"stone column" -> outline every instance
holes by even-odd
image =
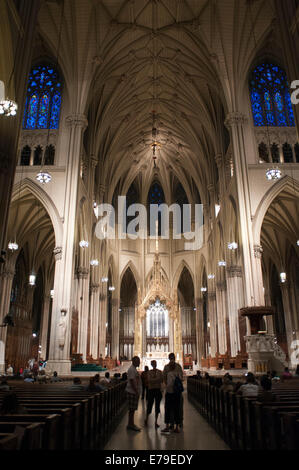
[[[120,306],[118,298],[113,298],[112,301],[112,328],[111,355],[113,359],[119,359],[119,306]]]
[[[174,320],[172,316],[170,316],[169,319],[169,352],[173,352],[174,350]]]
[[[107,307],[107,286],[104,282],[100,286],[100,295],[99,299],[100,303],[99,322],[98,339],[99,351],[99,357],[101,354],[104,359],[105,355],[106,339],[106,335],[107,327],[106,329]]]
[[[218,350],[217,331],[217,321],[216,300],[216,293],[214,292],[209,292],[208,295],[208,307],[210,326],[210,336],[211,358],[215,358]]]
[[[9,313],[11,292],[14,275],[14,269],[6,267],[1,274],[1,287],[0,310],[0,325],[2,325],[4,317]],[[5,351],[6,345],[7,327],[2,327],[0,330],[0,375],[5,373]]]
[[[219,348],[219,353],[222,355],[226,354],[227,350],[227,339],[226,322],[227,318],[226,295],[226,282],[219,282],[216,286],[216,293],[217,315],[218,336]]]
[[[198,363],[200,367],[201,365],[201,361],[204,356],[204,340],[203,319],[203,298],[197,298],[196,301],[196,339],[197,353]]]
[[[43,310],[41,326],[40,337],[41,352],[40,355],[44,360],[46,360],[47,346],[48,332],[49,320],[51,297],[46,293],[44,296]]]
[[[49,358],[48,365],[49,369],[57,370],[58,374],[65,375],[70,374],[70,338],[72,303],[72,287],[74,275],[74,248],[77,200],[79,173],[80,153],[83,131],[87,125],[87,120],[85,116],[81,115],[71,115],[66,120],[66,124],[69,129],[69,139],[66,174],[64,212],[64,223],[62,247],[60,250],[61,259],[57,260],[55,268],[54,289],[55,294],[53,303],[51,329]]]
[[[230,338],[231,356],[236,357],[238,353],[241,349],[239,327],[239,315],[238,311],[244,304],[243,289],[242,268],[238,266],[232,266],[227,268],[226,274],[227,276],[228,309]]]
[[[288,352],[289,357],[291,358],[292,352],[293,350],[291,346],[294,339],[293,330],[294,332],[294,326],[292,320],[292,315],[290,297],[289,286],[289,282],[284,282],[286,283],[280,283],[281,290],[283,303],[283,307],[285,318],[286,334],[287,338]],[[293,367],[297,364],[292,364],[292,368]]]
[[[94,360],[98,358],[98,345],[99,323],[99,316],[100,318],[99,312],[100,308],[99,306],[100,302],[99,295],[99,289],[100,285],[95,283],[90,285],[90,354]]]
[[[82,358],[84,362],[86,362],[87,352],[88,321],[89,307],[89,269],[85,267],[80,267],[77,271],[78,280],[77,297],[78,319],[78,352],[82,354]]]
[[[244,301],[247,306],[256,305],[261,305],[262,299],[260,296],[260,279],[255,279],[253,243],[249,186],[248,170],[246,158],[245,136],[244,127],[249,120],[244,115],[238,112],[233,112],[228,115],[225,121],[225,125],[230,129],[234,158],[234,175],[236,182],[238,199],[239,223],[242,245],[244,271],[247,277],[244,279],[245,295]]]

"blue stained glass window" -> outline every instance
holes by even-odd
[[[52,101],[52,105],[50,123],[50,129],[57,129],[59,125],[59,120],[61,104],[61,96],[60,92],[58,92],[53,96]]]
[[[254,126],[278,126],[280,127],[295,126],[295,122],[288,83],[285,71],[279,67],[269,63],[265,63],[256,67],[251,76],[250,83],[250,89]]]
[[[62,101],[61,96],[62,84],[58,72],[51,65],[40,65],[34,67],[31,71],[29,78],[27,92],[27,96],[24,114],[23,125],[23,129],[58,129],[59,125],[61,106]]]
[[[29,101],[27,115],[26,124],[26,128],[29,129],[35,129],[36,127],[37,118],[38,104],[38,95],[34,94],[30,97]]]
[[[47,127],[48,122],[49,106],[49,98],[47,94],[43,95],[40,101],[39,115],[38,124],[38,128],[42,129],[46,129]]]

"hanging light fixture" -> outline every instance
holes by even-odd
[[[282,177],[282,173],[280,169],[277,167],[270,168],[268,170],[267,168],[266,175],[267,180],[271,181],[280,179]]]
[[[84,249],[84,248],[88,248],[89,244],[89,242],[85,240],[81,240],[79,243],[79,246]]]
[[[215,279],[215,274],[209,274],[208,277],[209,280],[211,280]]]
[[[94,259],[90,261],[90,265],[95,267],[99,265],[99,261],[96,259]]]
[[[46,171],[42,171],[42,170],[37,174],[36,178],[39,183],[43,184],[47,184],[51,182],[52,178],[51,174]]]
[[[14,101],[7,99],[5,100],[1,100],[0,103],[0,115],[3,115],[8,117],[11,116],[15,116],[17,113],[18,106]]]
[[[236,242],[232,242],[228,244],[228,249],[231,250],[236,250],[238,248],[238,244]]]
[[[16,244],[16,240],[15,242],[9,242],[8,245],[8,249],[13,252],[18,250],[19,247],[17,243]]]

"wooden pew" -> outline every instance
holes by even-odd
[[[1,434],[0,435],[0,451],[6,451],[17,450],[18,442],[18,437],[16,434],[10,433],[3,433]]]
[[[9,423],[16,422],[23,423],[21,422],[32,423],[39,422],[43,424],[42,433],[42,439],[41,448],[45,450],[53,450],[57,449],[58,440],[57,439],[60,421],[60,416],[56,414],[48,415],[47,414],[43,415],[39,414],[39,415],[33,414],[35,415],[21,415],[4,415],[0,416],[0,423]]]
[[[10,423],[1,422],[0,418],[0,433],[7,433],[16,434],[18,437],[18,444],[17,448],[20,450],[38,450],[41,448],[42,436],[42,423],[34,423],[22,421],[17,421],[15,416],[15,422],[8,422]],[[19,434],[20,430],[22,430],[22,435]]]

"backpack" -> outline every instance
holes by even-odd
[[[173,389],[175,394],[181,394],[184,390],[184,388],[181,380],[177,375],[174,382]]]

